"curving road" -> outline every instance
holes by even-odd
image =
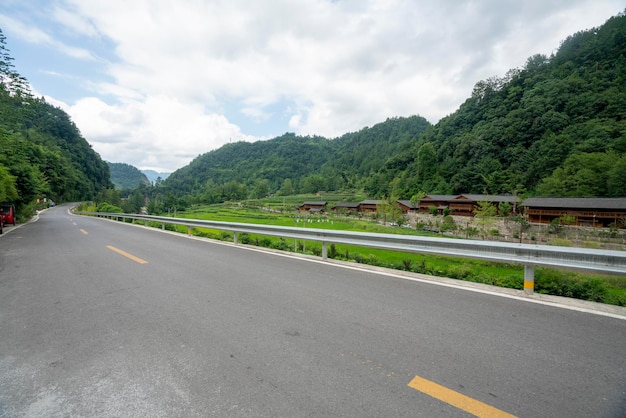
[[[401,277],[260,251],[97,219],[69,215],[67,206],[59,206],[42,213],[39,219],[0,235],[0,417],[98,416],[169,417],[466,417],[470,416],[571,417],[626,417],[626,319],[572,310],[431,283],[411,281]]]

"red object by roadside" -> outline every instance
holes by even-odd
[[[0,216],[2,216],[4,222],[2,223],[7,224],[11,224],[16,225],[15,205],[11,204],[1,204],[0,207]]]

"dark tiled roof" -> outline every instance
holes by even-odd
[[[360,203],[360,204],[371,205],[375,205],[382,204],[383,202],[383,200],[365,200]]]
[[[441,195],[429,194],[431,195],[427,195],[420,199],[420,201],[445,201],[452,200],[458,197],[458,195]]]
[[[417,207],[409,200],[398,200],[397,202],[411,209],[413,209]]]
[[[539,198],[537,197],[524,200],[523,205],[525,207],[563,208],[564,209],[603,209],[626,210],[626,198],[622,197],[623,198]]]
[[[495,195],[473,194],[463,194],[458,196],[455,200],[458,199],[465,199],[477,202],[483,201],[492,202],[504,202],[517,203],[521,200],[515,196],[511,195]]]
[[[303,202],[303,207],[304,205],[309,206],[326,206],[327,202],[323,201],[309,201],[307,202]]]

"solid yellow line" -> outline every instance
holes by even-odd
[[[80,230],[83,234],[87,235],[89,233],[87,231],[81,228]]]
[[[408,385],[410,387],[451,405],[457,408],[481,418],[516,418],[515,416],[469,397],[460,393],[418,376],[415,376]]]
[[[140,264],[146,264],[149,262],[126,252],[113,246],[108,245],[107,248],[134,261]]]

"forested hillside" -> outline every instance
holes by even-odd
[[[370,197],[409,198],[421,192],[441,194],[475,193],[586,197],[626,196],[626,21],[626,15],[622,13],[606,21],[605,25],[568,36],[552,56],[536,55],[528,58],[524,68],[510,70],[504,75],[477,82],[471,96],[453,113],[432,126],[422,117],[393,118],[372,127],[331,140],[319,137],[300,137],[290,134],[264,142],[230,144],[198,157],[189,165],[172,174],[163,184],[165,191],[192,201],[212,202],[262,196],[268,193],[301,193],[348,188],[363,189]]]
[[[278,192],[284,195],[316,192],[322,190],[338,190],[344,188],[361,188],[368,177],[380,168],[390,156],[410,149],[430,124],[422,117],[415,116],[407,118],[393,118],[369,128],[331,140],[321,137],[302,137],[291,133],[266,141],[232,143],[197,157],[188,165],[171,174],[163,183],[163,189],[178,196],[192,196],[192,200],[210,203],[264,196]]]
[[[370,182],[368,192],[375,195],[411,196],[420,191],[431,193],[513,193],[549,196],[592,197],[626,196],[626,17],[623,13],[608,20],[602,27],[576,33],[564,40],[556,53],[550,57],[538,55],[528,58],[524,68],[511,70],[502,78],[494,77],[477,83],[472,94],[455,113],[443,119],[424,134],[411,152],[395,154]]]
[[[147,176],[134,166],[124,163],[117,163],[107,162],[110,170],[110,175],[111,181],[117,189],[135,189],[142,185],[149,186],[151,183]]]
[[[64,111],[32,96],[27,81],[15,71],[5,38],[0,29],[0,201],[15,202],[19,212],[25,213],[30,211],[37,199],[45,197],[57,201],[74,201],[91,199],[102,189],[110,186],[108,166],[83,138],[75,125]]]

